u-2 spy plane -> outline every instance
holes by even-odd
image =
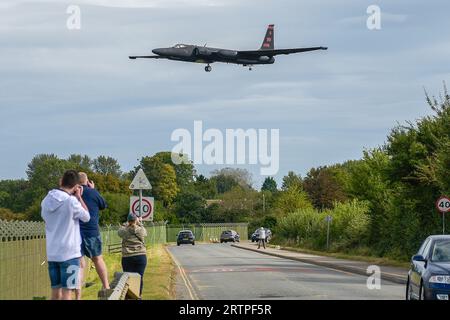
[[[235,50],[215,48],[194,45],[180,44],[167,48],[158,48],[151,51],[156,55],[140,56],[129,56],[130,59],[146,58],[153,59],[165,59],[179,61],[199,63],[207,64],[205,71],[209,73],[212,69],[210,65],[215,62],[231,63],[245,66],[252,70],[252,65],[269,64],[273,64],[275,60],[274,56],[283,54],[286,55],[296,53],[319,50],[327,50],[327,47],[312,47],[284,49],[274,49],[274,24],[268,26],[261,48],[257,50]]]

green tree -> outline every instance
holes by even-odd
[[[277,184],[274,178],[272,177],[266,177],[264,181],[262,186],[261,191],[269,191],[273,193],[277,192]]]
[[[101,155],[92,161],[92,166],[94,171],[103,175],[111,175],[115,177],[119,177],[123,174],[120,168],[120,165],[117,160],[113,158],[108,156],[108,157]]]
[[[301,189],[303,188],[302,184],[302,180],[300,176],[300,175],[295,174],[293,171],[289,171],[287,175],[283,177],[282,184],[282,190],[286,190],[292,187]]]
[[[305,209],[312,208],[312,204],[309,200],[308,195],[298,187],[291,187],[285,191],[281,191],[275,201],[274,208],[276,208],[277,214],[280,216],[282,216],[300,209]]]
[[[177,198],[174,204],[174,210],[178,218],[181,223],[202,223],[206,212],[206,202],[204,198],[197,193],[191,192],[182,192],[177,195]]]
[[[245,169],[239,168],[233,168],[227,167],[219,170],[214,170],[212,173],[212,178],[221,179],[225,181],[234,181],[235,183],[243,188],[252,188],[252,177],[249,171]],[[222,192],[218,191],[221,193],[231,190],[229,189]],[[230,185],[228,184],[227,188]],[[219,183],[218,186],[219,188]]]
[[[236,181],[234,177],[221,174],[217,174],[219,175],[212,176],[210,179],[215,186],[216,186],[218,194],[222,194],[230,191],[235,187],[239,185],[237,181]]]
[[[86,155],[83,156],[79,154],[71,154],[67,159],[67,161],[71,164],[73,169],[78,171],[91,172],[92,170],[92,161],[90,157]]]
[[[337,177],[337,172],[342,169],[338,167],[331,167],[323,166],[325,167],[312,168],[308,173],[304,180],[304,188],[316,209],[332,208],[335,201],[342,202],[346,201],[348,198],[345,192],[344,187],[339,181]]]
[[[29,195],[32,199],[36,199],[42,197],[50,190],[59,186],[59,181],[65,171],[70,168],[70,164],[66,160],[60,159],[55,154],[39,154],[33,158],[29,164],[26,172],[30,183]]]
[[[158,157],[152,156],[154,157],[143,157],[140,162],[140,165],[152,185],[151,193],[155,196],[155,198],[162,201],[165,207],[166,206],[170,205],[178,194],[179,190],[176,179],[176,174],[174,168],[170,165],[165,163]]]
[[[237,186],[230,190],[220,196],[222,201],[219,207],[219,216],[216,218],[219,220],[214,222],[243,222],[247,221],[255,215],[255,207],[260,201],[258,192],[252,189],[244,188]]]
[[[33,200],[30,196],[30,183],[26,180],[20,179],[22,180],[4,180],[0,181],[0,207],[6,208],[11,210],[14,212],[23,212],[32,204]]]
[[[194,190],[200,194],[203,198],[208,199],[213,199],[216,197],[217,193],[217,187],[214,180],[209,179],[202,175],[198,175],[193,185],[193,190]]]
[[[129,195],[125,194],[115,193],[107,193],[109,192],[103,194],[103,196],[108,205],[106,209],[100,212],[100,217],[99,221],[100,225],[114,225],[116,226],[126,221],[127,216],[129,212],[129,204],[130,200]]]
[[[183,162],[179,164],[175,164],[172,160],[172,152],[165,151],[163,152],[158,152],[153,156],[159,158],[162,162],[171,166],[174,168],[176,175],[177,185],[182,189],[187,186],[194,182],[194,177],[196,176],[196,172],[192,161],[188,160]],[[184,156],[187,157],[187,155]]]

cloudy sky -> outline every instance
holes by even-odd
[[[205,128],[280,129],[280,169],[277,181],[291,169],[303,175],[312,167],[360,158],[363,149],[382,145],[393,125],[418,118],[429,113],[424,100],[423,88],[436,95],[442,88],[442,81],[450,79],[449,3],[444,1],[283,0],[0,0],[0,179],[25,177],[26,165],[36,153],[54,153],[64,158],[73,153],[87,154],[93,157],[103,154],[117,158],[125,171],[134,167],[140,157],[174,147],[169,135],[177,128],[193,129],[193,120],[202,120]],[[127,60],[129,54],[149,54],[152,48],[187,43],[237,49],[259,49],[268,23],[276,24],[275,46],[280,48],[323,45],[330,50],[279,57],[273,66],[256,66],[252,72],[237,65],[214,64],[212,73],[204,72],[203,65],[159,60]],[[367,6],[377,4],[382,10],[381,30],[373,31],[367,29]],[[68,5],[78,5],[81,9],[81,30],[68,30],[66,26]],[[248,166],[258,187],[262,180],[258,166]],[[198,166],[199,172],[207,174],[217,167]]]

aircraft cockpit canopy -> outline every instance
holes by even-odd
[[[178,49],[181,48],[186,48],[186,45],[182,44],[177,44],[173,47]]]

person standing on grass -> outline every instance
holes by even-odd
[[[127,218],[127,223],[121,226],[118,231],[118,235],[122,238],[122,267],[124,272],[138,273],[141,277],[140,291],[139,295],[142,296],[143,282],[144,273],[147,265],[146,247],[144,238],[147,236],[147,232],[145,228],[142,224],[142,219],[133,214],[130,213]]]
[[[90,217],[88,209],[82,198],[83,189],[80,185],[80,178],[77,172],[73,170],[68,170],[64,174],[61,180],[59,189],[51,190],[41,203],[41,215],[45,223],[47,257],[49,274],[51,286],[51,300],[72,300],[72,293],[77,287],[79,280],[79,275],[81,251],[80,221],[85,223],[89,221]]]
[[[79,172],[80,182],[83,188],[83,199],[89,211],[91,218],[87,223],[80,223],[80,227],[82,242],[81,247],[82,257],[80,262],[81,270],[80,282],[76,291],[76,296],[77,300],[81,299],[82,280],[84,277],[86,266],[85,256],[91,259],[95,266],[98,275],[102,283],[103,289],[110,289],[108,278],[107,268],[102,255],[102,242],[99,225],[99,212],[107,207],[106,202],[100,194],[95,188],[95,183],[89,180],[87,174],[83,172]]]

